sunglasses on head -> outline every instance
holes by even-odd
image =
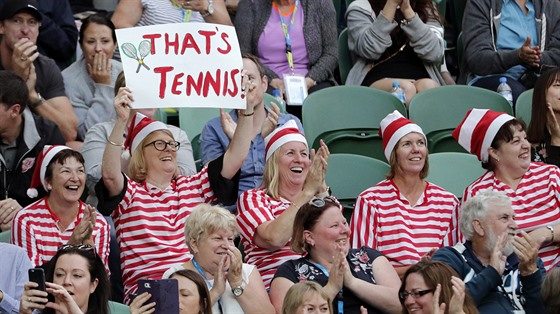
[[[60,251],[67,251],[76,250],[88,252],[93,253],[93,255],[97,255],[96,249],[95,246],[94,246],[87,244],[82,244],[76,245],[70,244],[66,244],[58,247],[59,252]]]
[[[310,201],[309,200],[309,204],[315,207],[324,207],[326,203],[326,202],[334,204],[337,204],[336,200],[331,196],[328,196],[320,198],[315,198]]]

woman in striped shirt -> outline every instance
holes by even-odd
[[[368,246],[377,250],[386,256],[401,277],[409,267],[421,260],[430,258],[436,248],[453,245],[458,241],[458,228],[457,224],[459,201],[453,194],[425,180],[428,173],[428,153],[425,136],[421,128],[395,111],[381,121],[381,130],[385,155],[390,162],[391,169],[385,180],[366,190],[358,196],[350,225],[352,232],[352,247]]]

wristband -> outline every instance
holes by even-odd
[[[34,110],[35,109],[41,105],[46,101],[38,92],[37,94],[38,98],[36,100],[29,104],[30,109]]]
[[[551,225],[547,225],[546,227],[549,231],[550,229],[551,234],[551,238],[550,242],[553,242],[554,240],[554,229]]]
[[[243,116],[246,117],[253,116],[254,115],[254,111],[249,114],[242,113]]]

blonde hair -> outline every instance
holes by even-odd
[[[147,167],[143,154],[144,148],[148,141],[151,137],[151,135],[157,132],[163,132],[169,135],[173,138],[173,134],[168,130],[160,129],[151,132],[144,138],[133,152],[132,152],[129,164],[128,171],[130,176],[134,181],[142,183],[146,180],[149,169]]]
[[[201,203],[195,207],[186,219],[184,231],[185,233],[185,240],[191,251],[190,242],[191,239],[198,243],[200,239],[205,237],[219,230],[225,230],[232,231],[235,238],[238,234],[238,226],[235,216],[227,210],[219,206],[211,205],[205,203]]]
[[[285,296],[282,307],[282,314],[295,314],[298,308],[310,297],[314,294],[318,294],[327,302],[329,309],[329,313],[332,314],[333,312],[332,305],[332,301],[328,295],[319,284],[313,281],[303,281],[298,283],[297,283],[290,287]]]
[[[280,192],[279,194],[280,177],[279,172],[278,161],[280,153],[280,149],[277,149],[266,162],[263,175],[263,184],[266,193],[274,199],[278,201]]]

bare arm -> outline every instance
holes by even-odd
[[[282,277],[276,277],[272,282],[270,288],[270,299],[277,313],[282,313],[282,307],[284,299],[290,287],[295,284],[291,281]]]
[[[123,140],[122,138],[130,112],[130,104],[132,100],[132,95],[129,89],[125,87],[121,87],[118,93],[115,97],[114,102],[115,109],[117,113],[117,119],[108,140],[109,142],[105,147],[102,165],[102,177],[106,188],[110,196],[118,195],[124,187],[124,180],[121,171],[121,157]],[[109,144],[112,142],[119,145]]]
[[[241,296],[236,298],[245,313],[249,314],[254,313],[256,314],[261,313],[274,313],[274,308],[271,302],[267,293],[259,271],[256,266],[251,273],[249,277],[249,284],[245,287],[244,292]]]
[[[59,96],[47,100],[42,104],[33,109],[36,114],[46,119],[53,121],[59,128],[66,141],[76,141],[78,121],[71,104],[69,100],[66,96]],[[30,99],[38,99],[38,96],[31,96]]]
[[[324,180],[326,171],[328,155],[328,149],[322,141],[321,146],[316,154],[312,154],[312,163],[302,191],[287,209],[275,219],[262,224],[257,228],[253,240],[257,246],[273,250],[284,247],[291,237],[294,219],[297,212],[302,205],[308,202],[317,194],[325,191],[325,187]]]
[[[372,264],[372,272],[377,284],[372,284],[360,279],[354,277],[348,269],[344,279],[344,287],[349,289],[360,299],[365,300],[373,306],[388,313],[400,313],[402,308],[398,298],[398,290],[401,283],[399,278],[389,261],[385,257],[381,256],[374,260]]]
[[[111,19],[114,24],[116,28],[123,28],[134,27],[139,21],[143,13],[143,8],[140,0],[120,0],[113,14]]]

